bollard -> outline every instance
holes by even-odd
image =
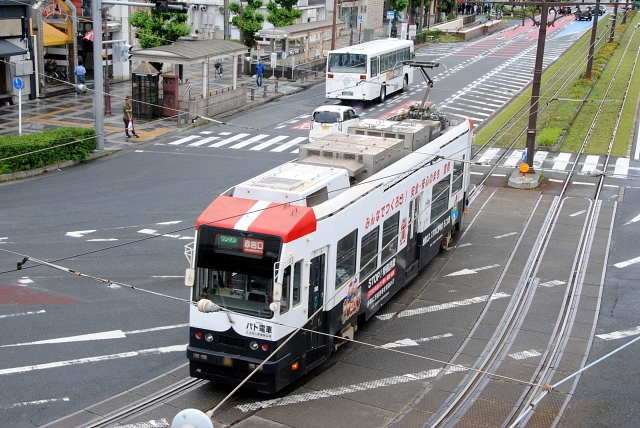
[[[255,99],[255,88],[252,88],[251,91],[251,101],[254,101]]]
[[[279,81],[277,79],[275,82],[275,87],[274,92],[277,93],[278,93],[278,85]]]
[[[263,98],[266,98],[267,96],[267,89],[268,85],[264,85]]]
[[[317,72],[318,71],[314,70],[314,77],[317,78],[318,76],[317,77]]]

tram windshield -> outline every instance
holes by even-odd
[[[224,308],[231,310],[269,318],[273,316],[273,312],[268,308],[273,299],[273,267],[279,256],[282,241],[278,237],[244,233],[200,226],[196,255],[196,273],[193,300],[207,299]]]

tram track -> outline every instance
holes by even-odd
[[[535,282],[547,247],[551,241],[554,228],[559,224],[560,214],[564,204],[569,199],[567,195],[569,186],[576,172],[577,163],[574,163],[565,180],[559,196],[554,200],[534,247],[530,254],[528,263],[523,271],[511,304],[506,312],[500,327],[494,335],[492,347],[486,351],[481,362],[473,367],[475,371],[454,396],[449,398],[447,406],[434,415],[424,426],[453,426],[462,419],[467,411],[480,396],[484,387],[505,358],[511,343],[527,313],[526,309],[531,302],[537,286]],[[532,377],[528,380],[522,379],[528,385],[518,401],[501,426],[517,426],[528,421],[531,416],[525,412],[535,406],[535,399],[540,391],[549,391],[549,384],[555,375],[575,319],[577,303],[581,286],[585,271],[601,204],[599,199],[604,180],[604,176],[596,171],[592,176],[600,175],[594,194],[589,200],[587,212],[576,247],[576,253],[564,293],[564,300],[547,348]],[[580,149],[578,156],[583,155],[587,144],[596,124],[618,71],[630,44],[627,44],[625,50],[605,93]],[[612,145],[615,138],[615,131],[606,155],[603,171],[610,161]]]

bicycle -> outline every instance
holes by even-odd
[[[48,60],[45,64],[45,79],[46,83],[51,84],[55,84],[59,82],[60,76],[57,71],[57,64],[55,60]]]

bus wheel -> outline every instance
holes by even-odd
[[[405,75],[403,81],[403,85],[402,90],[403,92],[407,90],[408,86],[408,77],[409,76]]]
[[[379,99],[379,102],[382,103],[385,101],[386,95],[386,89],[383,85],[381,88]]]

